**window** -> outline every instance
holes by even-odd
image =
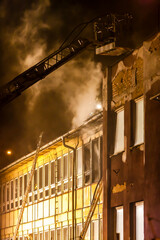
[[[39,199],[42,199],[43,197],[43,166],[39,168]]]
[[[64,227],[63,230],[63,239],[67,240],[68,238],[68,227]]]
[[[2,195],[3,208],[3,213],[5,210],[5,202],[6,198],[5,189],[5,183],[2,187],[2,193],[3,197]]]
[[[143,202],[139,202],[137,203],[136,204],[136,240],[143,240],[144,238],[144,204]]]
[[[48,197],[49,195],[49,164],[46,164],[45,167],[45,197]]]
[[[68,155],[69,154],[63,156],[63,177],[64,179],[68,178]]]
[[[81,187],[82,185],[82,148],[78,148],[80,149],[77,149],[77,187]]]
[[[52,161],[51,164],[51,195],[54,195],[55,193],[55,161]]]
[[[124,150],[124,110],[121,109],[120,111],[117,111],[116,116],[117,114],[116,119],[116,124],[115,139],[114,153],[116,153],[120,152]]]
[[[61,172],[62,163],[61,165],[62,158],[61,157],[57,159],[57,169],[58,167],[57,171],[58,169],[57,176],[57,181],[60,182],[61,180],[62,175]]]
[[[44,236],[45,234],[45,240],[49,240],[49,232],[47,232],[49,231],[45,232]]]
[[[57,229],[57,240],[61,240],[61,229]]]
[[[34,191],[37,190],[37,168],[34,173]]]
[[[92,221],[91,226],[91,238],[92,240],[96,240],[100,237],[98,237],[99,233],[98,228],[98,220],[94,221]]]
[[[68,189],[68,154],[67,154],[63,156],[63,176],[64,184],[63,182],[64,186],[64,191]]]
[[[78,237],[79,237],[82,230],[82,224],[77,224],[76,227],[76,239],[78,239]]]
[[[38,234],[35,233],[34,236],[34,240],[38,240]]]
[[[135,101],[135,116],[136,114],[135,119],[135,138],[134,145],[136,145],[140,144],[144,142],[144,100],[142,99]]]
[[[12,180],[10,184],[10,196],[11,204],[10,202],[10,207],[12,210],[14,206],[13,202],[14,194],[14,181]]]
[[[73,168],[72,170],[73,162],[73,151],[69,153],[69,181],[70,179],[69,185],[69,189],[72,189],[72,174],[73,170],[72,172]]]
[[[29,195],[29,204],[33,203],[32,202],[32,198],[33,184],[33,179],[32,177],[31,183]],[[31,176],[31,172],[29,172],[28,177],[29,175],[29,180]]]
[[[39,239],[42,240],[43,240],[43,233],[41,231],[39,234]]]
[[[34,201],[37,201],[37,190],[38,186],[37,179],[37,168],[34,173]]]
[[[116,236],[117,238],[115,239],[123,240],[123,207],[117,207],[116,210]]]
[[[51,230],[50,235],[51,233],[51,240],[55,240],[55,230]]]
[[[25,174],[24,177],[24,193],[25,193],[27,186],[27,174]]]
[[[91,159],[90,152],[90,143],[89,143],[85,145],[84,146],[84,157],[83,161],[84,169],[84,182],[85,184],[89,184],[90,182],[90,159],[91,161],[90,157]]]
[[[9,209],[9,200],[10,196],[8,195],[10,195],[9,186],[9,181],[6,185],[6,198],[7,202],[6,200],[7,206],[7,212]]]
[[[92,181],[93,183],[98,181],[100,178],[100,151],[99,142],[98,140],[100,139],[96,138],[98,139],[93,140],[92,145]]]
[[[52,162],[51,163],[51,184],[55,184],[55,161],[54,161]]]
[[[100,235],[99,233],[100,237],[100,240],[103,240],[103,221],[104,220],[100,219]]]
[[[47,165],[49,164],[45,165],[45,186],[46,188],[49,184],[48,178],[49,174],[48,175],[49,171],[49,165]]]
[[[15,196],[15,207],[18,207],[18,179],[19,178],[15,179],[15,192],[14,190]]]

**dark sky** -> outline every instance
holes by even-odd
[[[106,13],[124,13],[128,12],[132,14],[134,18],[134,34],[132,35],[133,41],[144,39],[153,32],[157,23],[158,9],[158,0],[108,0],[90,1],[84,0],[78,1],[39,0],[35,1],[27,0],[1,0],[0,5],[0,73],[1,71],[0,86],[11,80],[20,73],[39,61],[58,48],[72,29],[78,24],[82,22],[87,21],[99,15]],[[26,91],[19,97],[1,110],[0,119],[0,168],[28,153],[35,149],[38,137],[41,131],[44,131],[43,144],[48,142],[61,135],[75,126],[75,122],[80,123],[83,119],[78,119],[80,115],[86,117],[88,112],[92,110],[92,106],[86,107],[86,101],[88,104],[88,96],[93,97],[89,100],[94,104],[94,98],[97,93],[97,87],[101,78],[100,67],[92,62],[94,54],[88,50],[83,54],[67,64],[52,74],[44,80],[38,83]],[[13,153],[10,157],[5,154],[7,149],[11,149]],[[93,88],[93,80],[97,85]]]

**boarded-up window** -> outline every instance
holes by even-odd
[[[85,184],[89,184],[90,182],[90,159],[91,161],[90,157],[91,159],[90,152],[90,143],[89,143],[85,145],[84,146],[84,156],[83,160],[84,170],[84,180]]]
[[[48,183],[49,170],[49,165],[47,165],[49,164],[45,165],[45,187],[48,186],[49,182]]]
[[[135,140],[134,144],[137,145],[144,142],[144,100],[142,99],[137,101],[136,100],[135,107],[135,115],[136,113],[135,122]]]
[[[123,207],[119,207],[117,208],[116,209],[116,231],[117,239],[122,240],[123,240]]]
[[[94,140],[93,139],[92,146],[92,181],[93,183],[98,181],[100,177],[100,154],[99,143],[98,138]]]
[[[143,240],[144,238],[144,203],[142,202],[138,202],[140,203],[136,203],[136,240]]]
[[[51,184],[54,184],[55,182],[55,161],[53,162],[51,162]]]
[[[115,140],[114,153],[120,152],[124,150],[124,110],[121,110],[117,112],[116,125]]]
[[[63,156],[63,179],[64,179],[68,178],[68,155],[69,154]]]

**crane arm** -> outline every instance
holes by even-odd
[[[31,86],[35,83],[44,78],[52,72],[54,71],[63,65],[81,52],[93,42],[88,41],[90,40],[84,39],[78,39],[70,44],[56,51],[38,63],[27,70],[16,77],[11,81],[4,85],[0,88],[0,108],[4,106],[6,104],[10,102],[20,95],[22,92]]]

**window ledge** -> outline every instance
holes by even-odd
[[[111,157],[116,156],[120,154],[122,154],[126,151],[122,150],[121,151],[113,153],[113,154],[108,157],[113,158]]]
[[[137,144],[132,146],[131,145],[129,149],[132,151],[134,149],[138,148],[142,151],[144,151],[144,143],[141,143]]]

